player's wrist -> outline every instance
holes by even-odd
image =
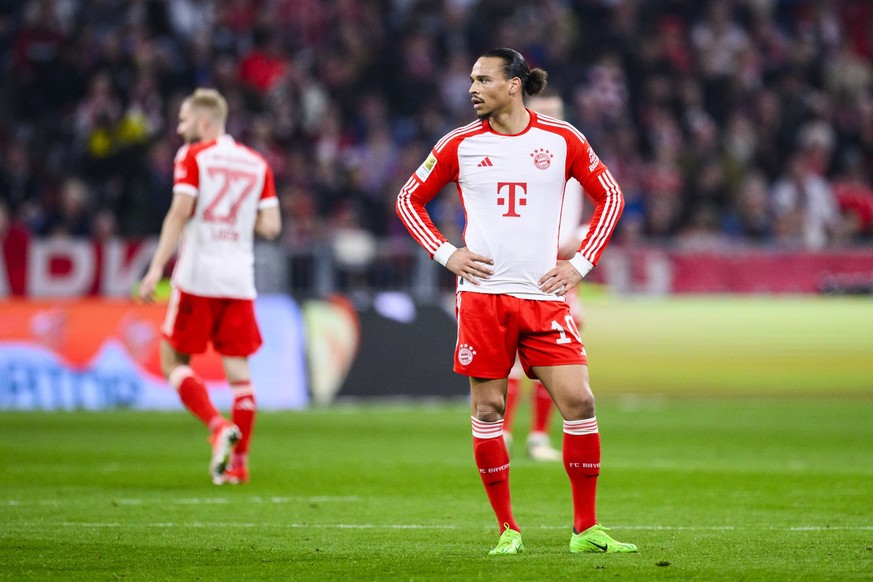
[[[579,252],[577,252],[574,257],[569,260],[570,264],[577,270],[582,278],[583,278],[593,269],[594,265],[589,261]]]
[[[449,259],[452,255],[458,248],[448,242],[444,242],[436,251],[433,256],[433,260],[439,263],[445,267]]]

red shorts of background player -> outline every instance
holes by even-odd
[[[563,301],[544,301],[521,299],[512,296],[469,292],[460,292],[456,299],[456,312],[458,320],[458,340],[455,352],[454,371],[460,374],[480,378],[506,378],[514,364],[516,353],[528,377],[535,377],[531,370],[534,366],[588,365],[584,347],[567,303]]]
[[[162,328],[162,334],[178,353],[197,354],[205,352],[210,341],[217,352],[224,356],[246,357],[256,352],[263,343],[255,317],[253,300],[247,299],[215,298],[198,296],[173,288]]]

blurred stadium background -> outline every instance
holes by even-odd
[[[873,307],[873,4],[863,0],[713,0],[708,2],[609,0],[448,0],[425,2],[413,0],[0,0],[0,408],[175,408],[154,365],[160,307],[135,306],[128,298],[151,255],[171,193],[176,117],[180,100],[197,86],[216,86],[231,102],[229,132],[266,155],[274,166],[284,221],[282,240],[258,245],[256,269],[268,346],[254,363],[266,406],[299,408],[344,396],[463,396],[466,383],[450,372],[452,276],[423,255],[394,217],[395,194],[441,135],[473,118],[467,94],[471,64],[487,48],[510,45],[550,73],[550,85],[567,103],[568,118],[583,131],[623,186],[628,205],[615,238],[581,292],[588,311],[586,340],[598,366],[591,373],[606,393],[738,391],[873,393]],[[429,208],[444,233],[458,243],[464,214],[454,193],[446,192]],[[217,388],[222,384],[213,356],[197,364]]]

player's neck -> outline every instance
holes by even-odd
[[[491,128],[495,133],[510,135],[520,133],[525,130],[530,122],[530,114],[523,105],[518,105],[499,112],[496,112],[489,117],[489,124]]]

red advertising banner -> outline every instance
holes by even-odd
[[[43,297],[81,297],[88,296],[121,297],[130,296],[133,287],[145,271],[156,247],[156,239],[134,240],[115,239],[99,243],[86,240],[58,238],[6,241],[0,254],[0,297],[23,296],[38,298]]]
[[[607,285],[616,292],[662,295],[677,293],[763,293],[768,294],[853,293],[873,291],[873,249],[809,252],[754,249],[727,249],[716,252],[696,252],[646,247],[628,249],[616,245],[609,248],[599,266],[589,275],[588,280]],[[0,258],[0,298],[13,296],[34,298],[127,297],[148,265],[156,244],[156,239],[132,240],[115,239],[103,242],[68,239],[5,240]]]
[[[800,252],[761,250],[727,250],[720,252],[688,252],[647,248],[629,250],[611,247],[593,275],[616,291],[657,295],[702,293],[725,294],[764,294],[873,293],[873,250],[850,250],[827,252]]]

